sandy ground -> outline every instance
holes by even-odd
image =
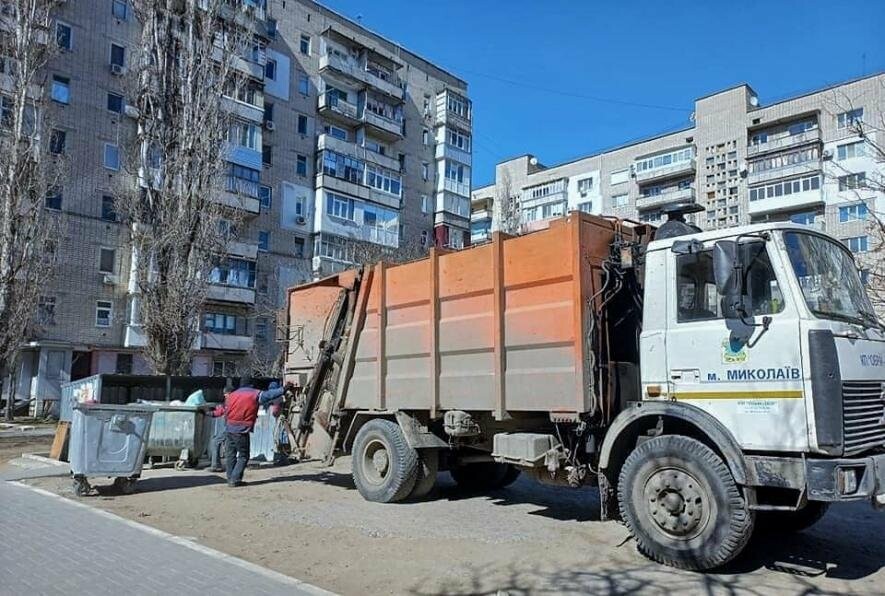
[[[620,593],[665,594],[680,593],[737,594],[883,593],[885,582],[885,516],[864,504],[837,507],[813,530],[796,536],[754,541],[746,554],[722,574],[685,573],[651,563],[638,554],[624,527],[614,522],[598,522],[598,498],[594,489],[576,490],[545,487],[522,478],[510,488],[485,495],[467,494],[457,489],[447,474],[440,474],[437,494],[428,502],[387,505],[365,502],[356,491],[349,474],[348,459],[327,470],[308,463],[278,468],[249,469],[246,487],[229,489],[220,476],[198,471],[148,470],[134,495],[86,497],[92,505],[193,540],[343,594],[457,594]],[[29,482],[72,498],[67,478],[46,478]]]
[[[26,438],[6,438],[0,439],[0,472],[8,471],[12,467],[9,461],[19,457],[24,453],[48,453],[52,443],[52,437],[30,437]]]

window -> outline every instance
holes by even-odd
[[[45,204],[46,208],[54,210],[61,210],[62,206],[62,187],[56,186],[48,190],[45,200]]]
[[[117,113],[122,113],[124,104],[123,103],[123,96],[113,93],[107,93],[107,110]]]
[[[272,146],[264,144],[266,145],[262,145],[262,161],[263,165],[270,166],[272,165]]]
[[[613,195],[611,198],[613,208],[617,208],[626,206],[629,202],[629,197],[628,193],[623,193],[621,194]]]
[[[469,136],[454,129],[447,129],[446,141],[451,146],[466,152],[470,152],[470,138]]]
[[[203,329],[205,332],[223,335],[247,335],[247,320],[243,317],[225,313],[214,313],[210,312],[203,315]]]
[[[577,210],[586,213],[592,213],[592,204],[591,200],[586,202],[582,202],[577,204]]]
[[[622,170],[611,172],[610,185],[615,185],[625,183],[629,180],[629,169],[623,169]]]
[[[866,219],[868,214],[868,209],[866,203],[858,203],[856,204],[839,207],[839,222],[846,222]]]
[[[306,177],[308,175],[307,162],[307,156],[298,154],[296,157],[296,174],[300,176]]]
[[[384,192],[398,196],[401,196],[401,179],[400,175],[391,171],[376,166],[366,165],[366,185],[375,188]]]
[[[301,34],[300,39],[299,50],[301,54],[306,55],[310,55],[311,51],[311,39],[309,35]]]
[[[778,154],[753,161],[748,163],[748,172],[755,173],[778,169],[805,163],[819,160],[820,156],[818,147],[814,147],[801,149],[786,153]]]
[[[255,335],[256,339],[262,340],[266,340],[268,336],[267,334],[268,330],[268,320],[264,318],[260,318],[255,320]]]
[[[51,95],[52,100],[62,104],[70,104],[70,78],[54,75],[52,80]]]
[[[72,30],[70,25],[62,22],[56,22],[56,40],[58,47],[64,50],[72,50]]]
[[[304,251],[305,243],[303,238],[299,238],[295,237],[294,240],[294,247],[293,252],[294,256],[299,257],[304,257]]]
[[[839,129],[849,128],[861,122],[863,118],[864,111],[862,107],[837,114],[837,125]]]
[[[115,209],[114,197],[105,195],[106,196],[102,196],[101,205],[101,220],[112,222],[117,222],[117,215]]]
[[[717,292],[713,270],[713,260],[712,251],[705,250],[694,254],[678,255],[677,260],[677,319],[680,323],[736,316],[737,313],[723,312],[721,298]],[[783,310],[785,303],[768,256],[764,242],[746,242],[740,244],[739,257],[745,268],[744,304],[750,316],[775,314]]]
[[[790,222],[803,225],[813,225],[815,221],[816,217],[816,212],[812,211],[808,212],[803,212],[790,215]]]
[[[687,162],[694,158],[694,152],[693,148],[689,147],[653,156],[636,161],[635,168],[637,172],[642,172],[670,166],[676,164]],[[720,167],[724,168],[724,164],[720,164]]]
[[[229,131],[228,140],[233,144],[257,151],[261,145],[262,136],[259,126],[254,123],[249,123],[242,121],[233,121]]]
[[[837,160],[841,161],[847,159],[864,156],[866,154],[863,140],[857,142],[849,143],[837,146]]]
[[[263,231],[259,231],[258,238],[258,250],[261,251],[266,252],[269,250],[270,232],[261,230]]]
[[[263,118],[264,122],[274,121],[274,104],[270,102],[265,102],[264,107],[264,111]]]
[[[863,253],[868,251],[868,236],[862,236],[845,238],[843,242],[849,249],[853,253]]]
[[[66,131],[56,129],[52,129],[50,136],[49,149],[50,153],[57,155],[61,155],[65,153],[66,143]]]
[[[299,114],[297,118],[297,130],[298,134],[304,135],[308,134],[308,120],[307,116]]]
[[[427,195],[421,195],[421,209],[422,213],[426,214],[430,214],[430,197]]]
[[[106,143],[104,145],[104,150],[103,163],[105,168],[116,171],[120,169],[120,153],[119,148],[116,144]]]
[[[807,191],[820,189],[820,175],[815,175],[786,181],[749,189],[749,200],[754,201],[768,198],[779,197]]]
[[[365,167],[363,162],[349,156],[326,150],[322,152],[320,159],[321,159],[323,173],[341,179],[346,180],[355,184],[363,184],[364,170]]]
[[[132,374],[133,368],[133,354],[125,353],[116,353],[115,374],[121,374],[128,375]]]
[[[451,92],[447,92],[447,110],[465,119],[470,119],[470,106],[469,101]]]
[[[99,272],[102,273],[113,274],[115,270],[116,253],[114,249],[101,247],[99,251]]]
[[[113,301],[108,301],[100,300],[96,302],[96,316],[95,323],[96,327],[101,327],[106,328],[111,326],[113,311]]]
[[[253,198],[259,198],[259,187],[260,171],[231,163],[229,166],[229,171],[226,183],[226,191],[247,196]]]
[[[125,48],[119,45],[115,44],[111,44],[110,49],[110,64],[115,66],[124,67],[125,65]]]
[[[577,180],[577,189],[580,195],[583,197],[590,193],[593,187],[593,177],[588,177]]]
[[[326,192],[326,213],[331,216],[349,220],[353,220],[353,201],[332,193]]]
[[[126,0],[112,0],[112,14],[114,18],[124,21],[128,19],[128,5]]]
[[[13,101],[7,97],[3,96],[0,99],[0,125],[4,128],[11,128],[13,121]]]
[[[298,77],[298,86],[299,92],[303,95],[308,96],[310,93],[310,79],[308,75],[301,72]]]
[[[271,58],[267,58],[265,64],[265,78],[272,81],[276,80],[277,65],[277,61]]]
[[[37,316],[39,324],[43,326],[55,325],[56,301],[56,296],[39,296],[38,301],[38,316]]]
[[[228,258],[215,266],[210,272],[209,279],[210,283],[235,287],[253,289],[255,286],[255,277],[256,263],[253,261],[235,258]]]
[[[425,162],[423,163],[422,164],[422,179],[426,182],[429,178],[429,164]]]
[[[428,130],[427,129],[423,129],[422,134],[422,144],[426,146],[430,145],[430,134]]]
[[[238,373],[238,364],[234,361],[223,361],[217,360],[213,362],[213,376],[218,377],[235,377]]]
[[[348,130],[332,125],[324,125],[324,133],[330,136],[344,141],[348,141]]]
[[[263,185],[258,187],[258,196],[261,208],[261,209],[265,210],[269,210],[272,205],[272,187]]]
[[[460,183],[464,183],[465,173],[465,169],[463,165],[446,159],[445,166],[445,177],[450,180]]]
[[[864,188],[866,185],[866,181],[865,172],[861,172],[838,177],[838,183],[839,191],[844,191]]]

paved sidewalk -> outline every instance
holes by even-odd
[[[16,483],[0,482],[0,595],[39,594],[143,594],[261,594],[316,595],[329,593],[310,585],[197,544],[58,496]]]

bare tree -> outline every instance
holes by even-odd
[[[137,296],[138,317],[146,342],[145,355],[155,372],[167,375],[188,374],[191,356],[200,334],[200,313],[206,300],[211,278],[248,276],[248,272],[229,271],[224,260],[232,226],[221,225],[237,216],[218,199],[224,179],[229,133],[234,122],[222,96],[236,96],[245,84],[244,57],[253,48],[246,30],[220,18],[228,6],[224,0],[129,0],[141,28],[140,50],[131,62],[128,91],[134,102],[135,130],[127,144],[127,163],[139,185],[122,191],[120,212],[130,225]]]
[[[58,49],[52,34],[52,14],[59,0],[18,0],[14,3],[4,3],[0,12],[0,60],[4,61],[4,86],[0,108],[0,385],[16,368],[20,350],[34,317],[40,288],[44,286],[52,270],[53,252],[47,250],[57,224],[44,208],[48,196],[53,195],[64,160],[49,154],[50,142],[57,151],[62,140],[50,133],[50,104],[45,87],[45,67]],[[6,417],[12,420],[15,390],[14,373],[9,380]]]
[[[845,93],[835,92],[827,103],[827,113],[837,121],[837,125],[863,142],[863,154],[873,162],[875,166],[863,172],[852,171],[845,167],[839,159],[831,160],[825,171],[825,176],[838,185],[840,192],[850,191],[858,200],[866,205],[868,217],[867,230],[870,239],[868,253],[860,256],[859,261],[867,275],[867,292],[879,314],[885,312],[885,205],[877,203],[875,199],[885,197],[885,113],[880,112],[876,117],[855,104]],[[880,81],[879,94],[885,93],[885,81]]]
[[[522,226],[520,209],[518,196],[513,195],[512,183],[509,172],[506,169],[502,171],[501,180],[496,184],[495,193],[495,214],[497,218],[497,230],[506,234],[517,235],[520,231]]]

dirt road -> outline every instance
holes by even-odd
[[[466,494],[456,488],[447,475],[442,473],[436,499],[421,503],[386,505],[364,502],[355,489],[349,474],[349,460],[341,460],[331,471],[308,464],[248,471],[246,488],[229,489],[219,476],[195,471],[147,470],[136,495],[89,498],[93,505],[182,536],[343,594],[456,594],[617,593],[670,594],[697,593],[718,594],[881,593],[885,584],[885,513],[878,514],[863,504],[835,508],[815,529],[800,535],[753,542],[746,556],[722,574],[694,574],[657,566],[639,555],[621,524],[598,522],[597,492],[543,487],[523,478],[510,488],[485,495]],[[71,496],[67,479],[32,480],[36,485]]]

